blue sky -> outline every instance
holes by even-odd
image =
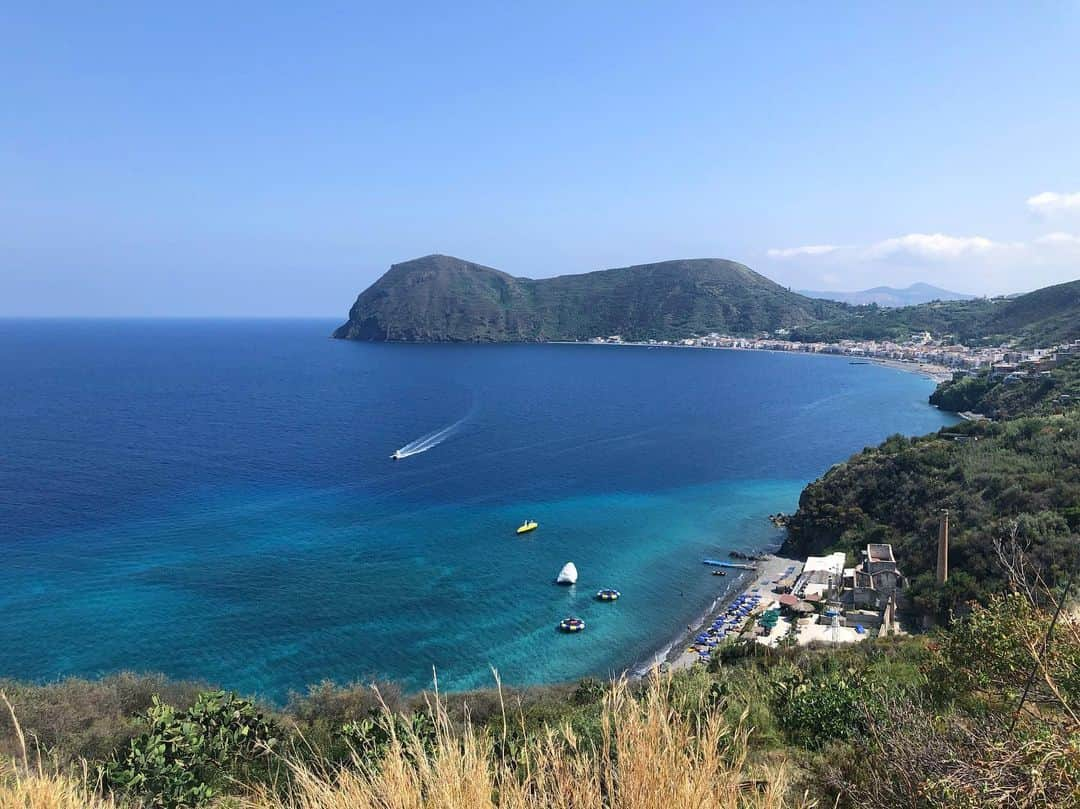
[[[736,259],[795,288],[846,289],[923,280],[970,293],[1014,292],[1080,276],[1080,6],[1072,3],[777,3],[383,4],[339,3],[29,3],[0,9],[0,315],[283,316],[344,315],[354,296],[394,262],[441,251],[533,278],[678,257],[715,256]]]

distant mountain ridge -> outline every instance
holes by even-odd
[[[675,260],[537,280],[517,277],[483,265],[444,255],[431,255],[394,265],[358,297],[350,311],[348,321],[333,333],[337,338],[374,341],[433,342],[531,342],[586,339],[620,334],[625,339],[675,339],[713,331],[740,334],[795,328],[838,315],[846,308],[841,304],[807,298],[781,286],[737,262],[720,259]]]
[[[1080,338],[1080,279],[1013,296],[955,301],[939,301],[900,308],[852,307],[837,317],[798,328],[792,334],[793,339],[804,341],[833,341],[841,339],[902,340],[914,333],[926,331],[937,337],[949,337],[965,344],[995,344],[1012,341],[1029,346],[1047,346]]]
[[[865,290],[852,292],[806,291],[800,289],[799,293],[808,297],[836,301],[856,305],[876,304],[885,307],[902,307],[938,301],[971,300],[978,296],[949,291],[926,283],[918,282],[904,288],[896,288],[888,286],[880,286]]]

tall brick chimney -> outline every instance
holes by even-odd
[[[938,543],[937,566],[937,582],[940,586],[948,580],[948,542],[949,520],[949,513],[947,509],[942,509],[940,517]]]

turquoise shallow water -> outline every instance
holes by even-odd
[[[510,683],[542,682],[617,671],[647,658],[701,612],[730,581],[709,576],[700,558],[779,541],[765,515],[794,508],[802,486],[833,463],[893,432],[925,433],[951,420],[925,403],[933,384],[916,376],[833,358],[738,352],[551,346],[376,346],[326,340],[331,322],[140,322],[86,323],[0,322],[0,372],[17,383],[1,395],[0,539],[6,564],[0,595],[0,676],[40,679],[132,669],[205,679],[274,699],[322,679],[394,678],[415,689],[429,684],[433,667],[447,689],[489,685],[493,666]],[[389,461],[391,451],[451,424],[458,424],[440,444],[402,461]],[[568,559],[582,572],[574,588],[556,588],[551,579]],[[589,624],[582,636],[559,636],[553,626],[572,613]],[[617,587],[624,597],[613,605],[591,600],[599,587]],[[539,531],[520,539],[512,530],[527,516],[541,522]]]

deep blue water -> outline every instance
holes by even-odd
[[[646,658],[708,605],[728,580],[711,577],[699,560],[737,548],[752,550],[780,539],[765,515],[794,509],[802,485],[854,452],[893,433],[924,434],[952,420],[925,403],[933,384],[919,376],[834,358],[751,352],[573,346],[427,346],[371,345],[330,340],[331,321],[0,321],[0,675],[40,680],[132,669],[210,681],[274,699],[323,679],[395,678],[413,689],[429,685],[433,666],[446,689],[490,685],[492,665],[511,684],[611,673]],[[457,423],[448,438],[428,451],[394,463],[387,456],[413,439]],[[582,572],[578,586],[558,589],[551,580],[568,559]],[[553,626],[570,613],[587,619],[581,636],[559,636]],[[611,586],[624,592],[615,605],[591,601],[596,589]],[[526,516],[540,521],[541,529],[522,539],[513,530]]]

